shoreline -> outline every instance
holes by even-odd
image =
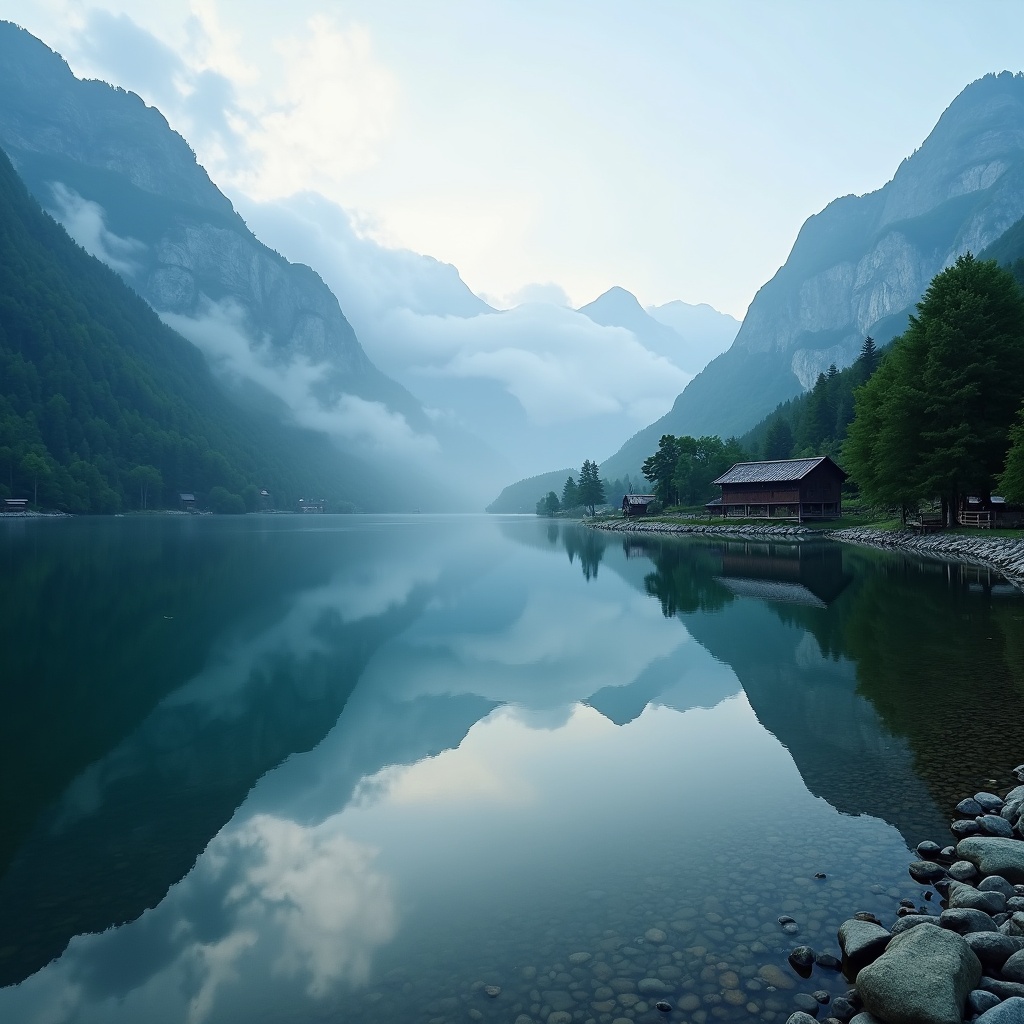
[[[740,539],[801,539],[822,538],[884,550],[898,551],[994,569],[1020,589],[1024,591],[1024,535],[1018,538],[933,534],[918,534],[909,530],[881,530],[866,526],[837,529],[816,529],[803,526],[720,526],[646,521],[636,519],[599,522],[584,522],[587,527],[607,532],[734,537]]]

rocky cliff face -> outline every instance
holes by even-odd
[[[63,59],[25,31],[9,23],[0,23],[0,143],[37,199],[85,245],[76,227],[87,221],[100,244],[114,248],[117,259],[106,259],[158,312],[202,320],[216,304],[229,306],[247,335],[283,363],[298,355],[327,367],[323,395],[349,393],[401,412],[415,429],[428,423],[414,397],[377,370],[366,356],[332,292],[310,268],[290,263],[258,241],[208,176],[183,138],[171,129],[161,113],[134,95],[101,82],[77,80]]]
[[[609,475],[628,471],[656,448],[660,434],[740,434],[769,413],[778,403],[813,385],[818,373],[834,363],[841,368],[852,363],[867,333],[883,344],[899,333],[932,277],[966,251],[980,252],[1024,215],[1024,76],[1003,72],[971,83],[951,104],[921,147],[901,164],[892,180],[873,194],[840,197],[804,224],[785,265],[756,294],[733,345],[690,383],[667,415],[632,439],[601,467]]]

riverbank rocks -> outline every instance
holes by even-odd
[[[963,937],[986,969],[1000,970],[1009,957],[1024,948],[1024,940],[1003,934],[998,932],[987,932],[969,933]]]
[[[1011,883],[1024,883],[1024,843],[1016,839],[997,837],[972,836],[961,840],[956,846],[957,859],[967,860],[974,864],[984,876],[999,875]]]
[[[983,932],[998,932],[998,926],[989,915],[980,910],[965,908],[951,908],[942,912],[939,919],[940,926],[960,934]]]
[[[1013,997],[987,1011],[976,1019],[980,1024],[1024,1024],[1024,999],[1017,997]]]
[[[893,938],[879,957],[861,969],[857,976],[857,988],[867,1011],[891,1024],[960,1024],[968,994],[977,986],[982,976],[982,963],[962,937],[943,928],[917,928]]]
[[[909,866],[909,872],[912,878],[916,881],[923,884],[931,884],[946,876],[946,871],[942,866],[932,861],[925,860],[913,861]]]
[[[1006,897],[1002,892],[982,891],[964,883],[956,883],[950,890],[948,901],[949,907],[953,909],[957,908],[981,911],[988,915],[995,915],[1005,912]]]
[[[893,937],[885,928],[873,923],[854,919],[850,919],[843,922],[838,931],[838,938],[843,957],[843,970],[849,980],[856,980],[861,970],[882,954]]]

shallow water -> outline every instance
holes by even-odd
[[[1021,755],[1006,725],[1024,690],[1024,598],[988,572],[820,542],[778,543],[621,537],[527,517],[261,517],[0,522],[0,648],[5,652],[0,700],[0,1019],[14,1021],[456,1021],[785,1020],[800,993],[845,991],[842,977],[822,970],[803,981],[785,965],[795,943],[834,953],[837,924],[860,909],[891,921],[899,898],[924,896],[907,874],[908,846],[930,837],[945,845],[952,804],[965,794],[1006,784]],[[779,915],[796,918],[798,934],[784,933]]]

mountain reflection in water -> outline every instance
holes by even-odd
[[[1015,763],[1011,745],[957,714],[966,704],[1013,707],[1024,684],[1023,601],[984,572],[813,541],[792,543],[617,537],[561,521],[419,516],[220,520],[93,520],[0,531],[0,560],[11,583],[1,594],[0,636],[15,671],[2,682],[4,857],[0,864],[0,983],[28,982],[0,992],[0,1017],[41,1020],[55,1001],[83,1019],[216,1019],[219,1011],[285,1020],[288,1006],[337,998],[374,980],[388,963],[420,956],[427,932],[440,929],[470,950],[481,899],[525,922],[543,887],[599,874],[638,856],[628,830],[600,828],[608,808],[697,832],[707,844],[731,842],[716,817],[721,803],[742,799],[750,819],[827,821],[789,777],[794,765],[808,791],[847,815],[870,815],[893,824],[909,843],[942,836],[953,800]]]

